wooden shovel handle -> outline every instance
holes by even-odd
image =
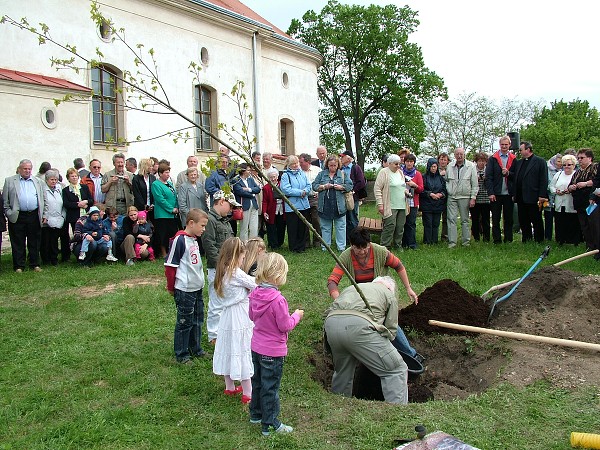
[[[586,342],[563,339],[513,332],[504,331],[458,324],[432,320],[428,320],[429,324],[436,326],[463,331],[485,334],[510,338],[550,344],[590,350],[600,351],[600,344],[590,343]]]

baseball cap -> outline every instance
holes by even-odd
[[[350,157],[354,159],[354,156],[352,151],[350,150],[346,150],[338,155],[342,156],[340,155],[345,155]]]
[[[216,201],[222,199],[223,199],[228,202],[231,206],[236,207],[241,207],[242,205],[236,201],[235,196],[232,194],[226,194],[224,191],[220,190],[213,194],[213,200]]]

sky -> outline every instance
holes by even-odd
[[[419,27],[411,40],[422,48],[425,65],[444,79],[450,99],[464,93],[472,93],[492,99],[543,100],[548,103],[555,100],[571,101],[577,99],[588,100],[592,106],[600,107],[600,60],[597,56],[598,41],[597,22],[600,12],[600,3],[592,0],[572,0],[568,2],[523,0],[486,1],[482,0],[394,0],[342,0],[341,3],[368,4],[383,5],[393,3],[401,7],[405,5],[418,12]],[[327,2],[323,0],[242,0],[243,3],[286,32],[293,17],[300,19],[307,10],[319,12]]]

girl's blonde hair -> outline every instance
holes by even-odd
[[[217,294],[221,297],[223,296],[223,287],[230,279],[237,268],[240,258],[245,252],[244,243],[237,237],[232,237],[225,240],[219,252],[219,257],[216,268],[214,287]]]
[[[256,276],[256,284],[265,283],[272,284],[276,286],[280,286],[286,283],[288,269],[288,265],[284,257],[280,254],[271,252],[266,254],[259,261]]]
[[[259,237],[254,237],[245,242],[245,248],[246,252],[244,261],[242,266],[242,270],[250,275],[250,270],[255,263],[257,262],[259,253],[266,250],[266,245],[263,239]]]

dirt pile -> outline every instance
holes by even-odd
[[[398,323],[403,330],[417,330],[430,333],[432,332],[456,334],[461,332],[429,325],[428,320],[436,320],[457,323],[474,326],[485,326],[489,313],[489,308],[482,302],[481,298],[469,293],[453,280],[445,279],[437,282],[419,295],[419,303],[410,305],[399,312]]]
[[[414,330],[408,334],[411,344],[426,357],[426,371],[413,382],[409,382],[409,401],[416,402],[430,399],[447,400],[462,398],[481,392],[498,383],[506,381],[518,386],[528,385],[540,379],[546,379],[554,385],[563,388],[600,384],[600,360],[598,352],[524,341],[510,340],[491,336],[467,334],[430,326],[427,321],[431,319],[538,335],[590,342],[600,344],[600,277],[579,275],[573,272],[549,266],[533,272],[507,300],[497,305],[491,321],[486,324],[491,303],[509,290],[501,291],[486,303],[478,297],[468,293],[453,280],[441,280],[419,295],[419,304],[410,306],[400,311],[399,322],[405,331]],[[382,399],[379,380],[359,365],[355,379],[355,395],[361,398]],[[333,366],[330,356],[324,354],[320,342],[311,360],[315,367],[314,378],[329,390]]]

